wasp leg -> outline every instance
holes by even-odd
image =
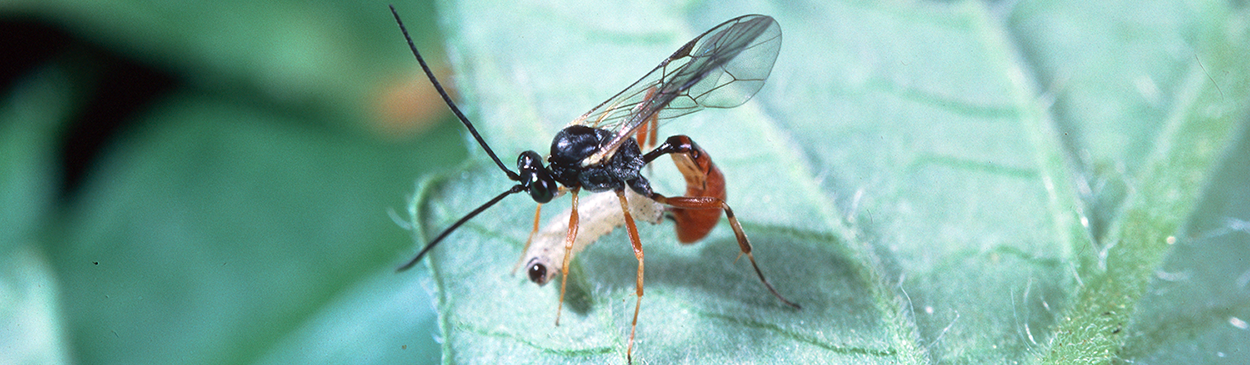
[[[577,234],[579,225],[577,208],[578,204],[578,196],[579,188],[572,188],[571,193],[572,207],[569,222],[569,226],[565,244],[565,252],[561,271],[562,283],[561,281],[560,296],[555,325],[558,326],[563,304],[568,274],[570,257]]]
[[[752,254],[752,247],[745,233],[729,205],[720,199],[711,197],[665,197],[659,194],[653,193],[650,198],[662,204],[685,209],[722,209],[725,213],[735,234],[741,250],[748,258],[761,281],[773,295],[786,304],[797,309],[802,307],[786,299],[767,281]]]
[[[658,113],[650,116],[648,119],[641,123],[636,132],[636,139],[641,149],[646,150],[654,148],[656,143],[658,143]],[[654,87],[648,90],[645,100],[651,99],[656,90]],[[653,170],[652,165],[646,165],[647,175],[651,175]]]
[[[649,128],[650,134],[649,138],[650,144],[648,147],[654,146],[654,145],[658,140],[658,113],[650,118],[650,123],[651,127]]]
[[[540,202],[537,206],[534,217],[532,230],[528,237],[523,249],[521,250],[522,256],[514,266],[511,272],[511,275],[515,275],[515,271],[522,265],[523,265],[530,246],[536,233],[538,232],[540,220],[540,216],[542,205]]]
[[[784,303],[799,310],[800,306],[784,298],[766,279],[753,256],[750,242],[731,208],[724,200],[723,187],[717,196],[696,196],[666,197],[657,193],[651,192],[648,197],[658,202],[675,208],[674,214],[679,223],[679,235],[683,229],[681,225],[681,211],[708,210],[719,209],[723,211],[727,217],[738,241],[742,254],[747,256],[754,270],[761,281],[772,294]],[[660,156],[666,154],[679,154],[690,161],[696,166],[704,165],[709,167],[689,172],[678,161],[678,166],[687,178],[688,186],[688,192],[699,184],[691,178],[705,177],[710,179],[703,184],[712,183],[711,178],[719,178],[723,180],[715,166],[711,164],[710,157],[687,136],[679,135],[670,137],[660,146],[644,155],[644,162],[649,163]]]
[[[653,114],[637,128],[635,138],[642,149],[648,149],[654,147],[658,140],[658,114]],[[648,98],[650,98],[654,91],[654,89],[648,92]]]
[[[711,157],[696,144],[684,136],[675,136],[666,141],[667,150],[674,150],[669,155],[686,181],[685,197],[712,197],[725,200],[727,195],[725,187],[724,175],[712,161]],[[707,236],[720,220],[722,211],[713,209],[690,209],[672,208],[670,212],[675,224],[678,241],[684,244],[693,243]]]
[[[636,257],[638,261],[638,265],[636,283],[636,290],[637,300],[631,328],[631,332],[627,348],[627,361],[632,363],[632,348],[634,341],[641,301],[643,295],[644,279],[644,253],[636,226],[635,222],[631,215],[628,202],[623,190],[614,191],[620,202],[631,243]]]

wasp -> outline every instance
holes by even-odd
[[[731,108],[744,104],[759,91],[770,74],[783,38],[776,20],[766,15],[745,15],[723,22],[686,43],[643,77],[574,120],[556,134],[545,157],[530,149],[519,154],[514,172],[502,162],[441,86],[416,48],[393,5],[392,12],[411,49],[434,88],[491,159],[514,185],[471,211],[445,229],[398,270],[410,268],[460,226],[512,194],[526,192],[537,204],[533,229],[522,257],[529,280],[541,285],[552,279],[558,270],[561,275],[560,301],[555,321],[558,327],[568,276],[569,262],[578,240],[580,221],[578,198],[582,190],[592,193],[611,192],[615,195],[638,264],[636,280],[636,303],[626,355],[630,362],[644,285],[644,253],[633,215],[642,205],[631,205],[630,199],[644,199],[663,207],[675,223],[679,242],[692,243],[708,235],[723,213],[727,218],[743,255],[747,257],[762,284],[783,303],[798,310],[800,306],[784,298],[767,280],[752,255],[752,245],[726,199],[725,178],[708,153],[686,135],[670,136],[656,147],[658,123],[709,108]],[[542,205],[567,194],[572,202],[562,246],[539,244],[539,253],[529,253],[538,226]],[[640,170],[663,155],[670,155],[687,182],[686,195],[669,197],[656,192]],[[592,239],[605,233],[600,230],[614,228],[618,223],[590,222],[597,232],[588,232]],[[593,208],[591,219],[600,219],[606,208]],[[656,222],[660,213],[646,213],[644,220]]]

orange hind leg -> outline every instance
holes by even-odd
[[[685,135],[671,136],[660,146],[643,156],[644,162],[648,163],[664,154],[671,154],[687,181],[687,193],[694,196],[668,197],[652,192],[648,197],[660,203],[673,207],[674,217],[678,222],[678,235],[681,242],[692,242],[706,236],[719,219],[720,212],[724,212],[740,246],[741,253],[747,256],[759,279],[771,293],[785,304],[798,309],[800,306],[784,298],[766,279],[753,256],[750,242],[731,208],[725,201],[724,177],[711,161],[710,156]],[[688,236],[682,238],[683,233]]]

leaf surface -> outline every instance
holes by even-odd
[[[662,126],[663,135],[688,134],[712,155],[727,176],[730,202],[753,241],[757,260],[778,290],[804,307],[796,311],[781,306],[752,276],[725,224],[696,246],[677,246],[669,224],[640,227],[648,263],[634,358],[645,363],[783,362],[890,363],[1104,360],[1153,354],[1145,350],[1165,336],[1139,336],[1177,324],[1136,309],[1187,217],[1191,217],[1208,186],[1245,187],[1216,173],[1244,129],[1247,67],[1236,59],[1245,46],[1245,11],[1227,4],[1151,4],[1167,13],[1068,2],[991,5],[979,3],[779,3],[743,1],[725,4],[553,6],[535,3],[449,2],[442,9],[451,28],[449,46],[467,111],[502,159],[529,148],[545,154],[551,137],[562,125],[628,84],[690,38],[730,17],[756,12],[776,17],[784,33],[783,47],[767,85],[747,104],[728,111],[705,111]],[[633,306],[636,260],[622,231],[605,236],[576,259],[560,326],[553,325],[559,286],[536,287],[520,275],[508,275],[529,232],[533,202],[513,197],[467,224],[431,255],[446,360],[453,363],[514,362],[623,363]],[[511,186],[480,152],[464,172],[438,181],[417,201],[420,225],[428,238],[477,205]],[[661,159],[651,178],[659,192],[679,193],[681,178]],[[1244,295],[1222,298],[1226,306],[1244,312]],[[544,206],[545,217],[567,208],[568,199]],[[1147,328],[1135,334],[1122,331],[1129,320]],[[1093,191],[1108,179],[1122,187]],[[1198,329],[1199,335],[1233,336]]]

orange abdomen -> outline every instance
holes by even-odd
[[[724,177],[722,173],[715,165],[708,154],[696,145],[695,153],[683,154],[671,154],[675,164],[686,180],[687,186],[685,197],[712,197],[725,200],[726,194]],[[719,221],[723,211],[719,207],[715,209],[688,209],[676,208],[672,209],[672,215],[676,223],[676,231],[679,242],[687,244],[695,242],[707,236]]]

